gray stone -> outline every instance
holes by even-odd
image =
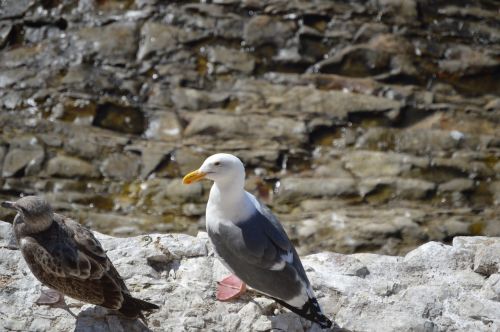
[[[462,45],[457,45],[447,49],[445,54],[446,58],[442,60],[438,63],[441,70],[451,73],[458,74],[475,74],[483,70],[495,67],[499,65],[499,61],[497,60],[491,55],[486,52],[477,51],[468,46]]]
[[[138,31],[136,22],[123,22],[118,23],[114,23],[101,27],[84,27],[77,32],[77,47],[83,50],[83,52],[90,53],[96,52],[99,57],[106,59],[111,63],[120,62],[134,58],[138,47]]]
[[[3,164],[5,155],[7,150],[5,146],[1,146],[0,144],[0,173],[2,170]]]
[[[148,127],[144,134],[148,139],[156,140],[169,141],[180,139],[183,128],[177,116],[174,112],[162,112],[162,114],[156,114],[149,119],[148,123]]]
[[[207,59],[216,66],[214,70],[216,74],[222,74],[227,73],[231,71],[237,71],[249,74],[253,72],[255,65],[255,61],[253,57],[248,53],[237,51],[227,48],[218,46],[218,47],[209,48],[207,54]]]
[[[141,154],[141,173],[140,175],[143,179],[147,177],[157,169],[163,163],[172,161],[171,154],[175,148],[174,145],[162,142],[152,141],[144,141],[142,142],[138,142],[138,144],[131,144],[125,147],[125,150],[129,151],[133,151]],[[177,176],[177,174],[168,174],[170,175]]]
[[[239,101],[239,108],[247,112],[250,110],[258,110],[264,107],[271,110],[276,110],[286,114],[309,114],[319,116],[332,116],[341,119],[345,119],[349,114],[364,113],[385,114],[387,111],[394,110],[398,112],[401,107],[401,103],[394,100],[369,95],[335,91],[327,91],[319,90],[309,86],[296,86],[290,87],[278,84],[271,84],[267,82],[255,80],[256,81],[238,81],[235,85],[234,89]]]
[[[440,185],[439,184],[438,191],[445,192],[463,192],[472,190],[474,187],[474,181],[470,179],[454,179]]]
[[[343,168],[343,164],[341,161],[337,160],[332,160],[325,164],[318,165],[314,173],[321,177],[349,178],[352,177],[350,173]]]
[[[3,69],[0,73],[0,88],[6,88],[10,86],[20,82],[27,79],[32,76],[29,69],[25,68],[17,68],[15,69]]]
[[[188,136],[199,135],[208,135],[223,138],[228,138],[241,133],[246,133],[249,131],[248,124],[245,120],[240,117],[229,115],[207,114],[197,114],[192,119],[184,131],[184,135]]]
[[[13,176],[20,171],[24,169],[26,175],[32,174],[40,170],[41,165],[45,157],[45,153],[43,147],[38,145],[34,145],[27,148],[11,148],[5,156],[2,172],[2,177],[9,177]]]
[[[281,201],[288,201],[301,200],[305,198],[316,197],[322,197],[327,198],[342,195],[350,195],[357,194],[357,190],[355,180],[348,178],[344,179],[340,178],[293,178],[289,177],[280,180],[278,192],[278,199]]]
[[[395,138],[396,149],[405,152],[413,152],[421,155],[427,152],[444,150],[445,151],[450,151],[457,148],[460,144],[460,142],[452,137],[449,131],[439,130],[426,130],[420,129],[418,130],[414,129],[412,130],[402,131],[398,132]]]
[[[385,177],[379,177],[377,178],[370,178],[362,179],[359,183],[359,191],[361,196],[364,196],[382,187],[387,187],[392,189],[394,197],[405,199],[423,199],[431,192],[435,190],[436,186],[435,184],[428,181],[416,179],[395,178]]]
[[[418,14],[417,5],[417,1],[413,0],[376,0],[375,2],[377,6],[381,16],[390,16],[395,23],[400,24],[412,24],[416,19]]]
[[[172,100],[179,110],[180,109],[199,110],[207,108],[216,108],[222,106],[226,103],[229,98],[229,94],[225,93],[210,93],[203,91],[195,89],[185,88],[177,88],[172,91]]]
[[[97,177],[98,175],[97,169],[91,164],[83,160],[74,157],[62,156],[57,156],[51,159],[50,159],[47,165],[47,173],[52,176],[66,177],[70,178],[75,177]]]
[[[500,181],[493,181],[493,182],[489,184],[489,189],[493,196],[493,203],[496,205],[500,205]]]
[[[281,21],[271,16],[263,15],[256,15],[249,20],[245,26],[244,33],[244,39],[247,44],[253,46],[258,46],[266,44],[273,44],[279,47],[284,46],[286,40],[292,36],[296,27],[294,21]]]
[[[135,179],[139,173],[140,167],[140,157],[134,154],[129,153],[127,154],[119,154],[115,153],[108,156],[102,163],[100,167],[100,170],[103,176],[108,178],[120,180],[131,181]]]
[[[474,251],[482,251],[484,239],[466,248],[458,241],[452,246],[430,243],[416,249],[403,258],[370,254],[344,255],[329,253],[320,253],[301,258],[324,312],[341,326],[353,331],[375,331],[428,330],[430,326],[437,330],[453,329],[460,330],[490,331],[500,329],[500,303],[495,301],[496,291],[495,274],[487,279],[471,270]],[[152,234],[123,239],[96,233],[99,239],[133,295],[160,305],[160,309],[147,314],[150,331],[205,330],[228,330],[261,331],[273,329],[319,332],[319,328],[280,307],[273,300],[254,293],[249,293],[236,302],[216,302],[214,295],[216,282],[229,272],[215,257],[206,233],[199,233],[197,237],[179,234]],[[0,302],[7,319],[0,320],[0,329],[28,330],[39,329],[89,331],[147,331],[140,322],[128,320],[102,308],[65,298],[76,318],[65,310],[26,304],[33,303],[39,295],[41,286],[28,269],[19,251],[0,248]],[[1,225],[0,242],[6,241],[10,226]],[[500,238],[489,238],[493,245],[499,245]]]
[[[384,176],[396,176],[409,171],[413,168],[426,168],[429,164],[428,158],[419,158],[407,154],[387,153],[372,151],[354,151],[345,154],[341,160],[345,163],[345,167],[354,173],[357,177]]]
[[[481,274],[488,276],[500,272],[500,244],[493,241],[490,245],[481,247],[476,252],[474,262],[474,271]]]
[[[2,3],[2,11],[0,11],[0,18],[4,19],[7,18],[13,18],[21,16],[23,16],[28,9],[33,5],[35,1],[33,0],[9,0]]]
[[[500,301],[500,274],[492,274],[494,275],[490,275],[482,289],[483,294],[485,294],[486,298],[487,298],[494,301]]]
[[[201,37],[201,35],[187,29],[155,22],[146,22],[141,29],[141,40],[137,55],[138,60],[142,60],[147,57],[157,52],[161,53],[166,52],[168,53],[176,50],[182,47],[181,43],[192,41]]]

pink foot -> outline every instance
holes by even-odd
[[[238,298],[240,296],[245,293],[246,289],[246,284],[240,280],[237,276],[233,275],[229,275],[231,276],[226,277],[219,282],[218,283],[217,291],[216,296],[217,300],[222,301],[227,301]]]

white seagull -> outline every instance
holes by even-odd
[[[208,234],[216,253],[227,268],[234,274],[222,280],[218,285],[217,300],[227,300],[238,297],[245,291],[247,284],[254,289],[270,297],[297,314],[326,328],[332,327],[332,322],[322,312],[298,255],[282,226],[269,209],[258,201],[256,197],[244,190],[245,172],[243,163],[236,157],[230,154],[219,153],[211,156],[205,160],[200,168],[186,175],[183,180],[183,184],[190,184],[205,178],[213,181],[206,209],[206,225]]]

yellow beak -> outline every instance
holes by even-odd
[[[190,184],[194,182],[196,182],[204,178],[207,174],[199,170],[195,170],[187,174],[183,179],[183,184]]]

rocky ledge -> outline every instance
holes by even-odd
[[[97,234],[109,255],[134,295],[160,305],[161,309],[147,316],[149,328],[137,321],[126,320],[102,308],[67,299],[70,310],[34,305],[42,287],[29,271],[19,251],[5,248],[10,239],[10,224],[1,224],[0,232],[0,329],[6,331],[149,331],[319,331],[318,327],[311,324],[277,305],[274,301],[250,292],[236,302],[217,302],[214,297],[216,281],[228,272],[214,257],[205,232],[195,237],[181,234],[154,234],[129,238],[118,238]],[[325,252],[303,257],[303,262],[324,311],[342,327],[355,331],[500,331],[500,238],[476,237],[456,237],[451,246],[433,242],[420,246],[403,257],[368,254],[345,255]]]

